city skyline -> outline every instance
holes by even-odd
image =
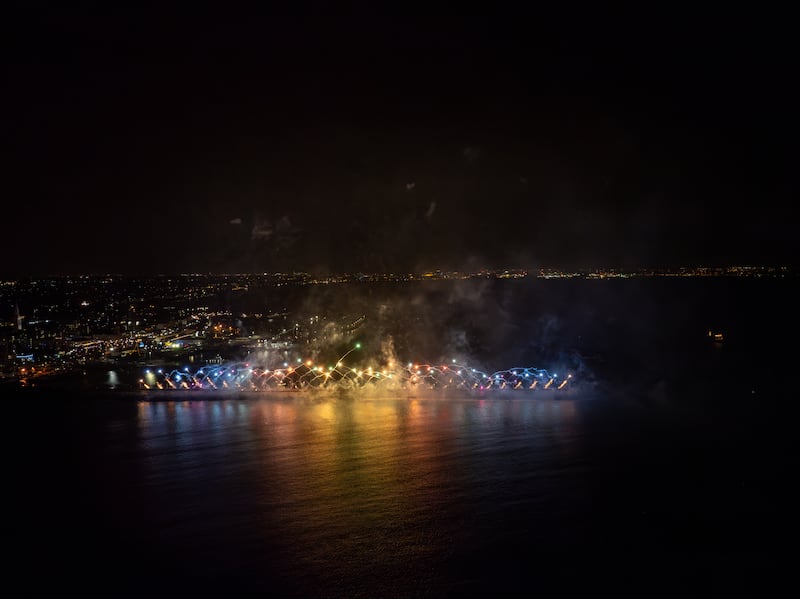
[[[113,366],[128,369],[181,362],[217,365],[251,361],[264,361],[269,353],[273,369],[256,380],[238,381],[245,386],[266,384],[265,390],[285,381],[274,378],[283,362],[313,362],[341,349],[343,353],[364,342],[367,364],[402,376],[392,365],[427,363],[413,355],[438,355],[446,361],[434,367],[446,374],[447,363],[472,363],[472,351],[509,323],[507,310],[495,306],[492,298],[530,292],[543,296],[555,296],[569,290],[556,280],[575,279],[568,289],[597,293],[616,288],[620,293],[656,293],[653,278],[695,278],[764,279],[757,287],[768,293],[776,285],[790,285],[798,273],[787,267],[736,266],[649,270],[597,269],[566,271],[557,269],[480,271],[473,272],[435,271],[413,274],[365,274],[316,276],[306,273],[239,274],[191,274],[135,277],[109,274],[35,278],[0,282],[0,379],[9,382],[47,381],[92,368]],[[363,382],[359,373],[363,367],[333,372],[331,382]],[[725,336],[709,319],[708,330],[694,331],[695,337],[721,343]],[[529,387],[532,381],[517,380],[514,369],[494,372],[510,387]],[[181,379],[150,380],[149,387],[167,389],[181,387]],[[315,368],[308,367],[309,385],[327,383]],[[642,279],[608,287],[594,280],[616,279]],[[554,353],[562,365],[551,372],[565,371],[563,347]],[[698,282],[690,288],[676,286],[671,289],[691,293],[707,282]],[[477,389],[480,381],[462,379],[458,384]],[[471,332],[453,336],[449,326],[464,327]],[[423,324],[409,339],[408,326]],[[579,370],[581,361],[572,356],[568,361]],[[184,372],[175,365],[162,373]],[[550,335],[539,329],[537,335],[546,340]],[[426,381],[434,385],[450,383],[437,380]],[[486,322],[476,327],[476,316]],[[215,377],[210,387],[222,385]],[[196,387],[205,389],[206,383],[198,381]],[[401,348],[405,358],[394,355]],[[704,293],[719,287],[704,287]]]
[[[371,272],[359,271],[319,272],[300,270],[253,272],[158,272],[129,274],[118,272],[77,272],[57,274],[51,273],[18,276],[0,277],[0,285],[39,280],[47,280],[101,278],[127,280],[147,279],[218,278],[265,278],[279,280],[283,279],[301,282],[348,282],[385,280],[390,281],[402,281],[450,278],[520,278],[530,276],[536,278],[553,278],[574,277],[601,278],[605,276],[655,277],[662,276],[769,276],[780,277],[797,275],[797,268],[786,264],[769,265],[753,264],[732,265],[683,265],[668,267],[647,266],[625,267],[612,265],[568,268],[561,268],[553,266],[543,266],[524,268],[481,268],[474,270],[463,270],[438,268],[422,271]]]

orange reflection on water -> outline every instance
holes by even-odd
[[[482,520],[481,510],[493,507],[482,499],[488,491],[501,498],[504,475],[530,480],[529,491],[537,490],[537,468],[546,471],[553,456],[575,453],[576,406],[572,401],[417,397],[413,398],[319,397],[292,394],[213,401],[139,403],[138,410],[141,441],[157,459],[148,463],[151,476],[162,479],[178,471],[190,483],[196,479],[227,480],[232,470],[237,492],[225,498],[235,508],[239,492],[255,505],[249,509],[256,536],[278,543],[288,562],[323,579],[333,577],[342,563],[352,572],[373,576],[394,561],[424,565],[461,543]]]
[[[407,400],[332,399],[308,400],[299,398],[292,401],[260,401],[254,405],[251,420],[263,462],[260,482],[270,518],[265,524],[264,534],[274,534],[276,529],[290,531],[294,538],[291,548],[304,547],[303,552],[291,557],[310,567],[331,554],[331,545],[335,545],[342,559],[350,563],[366,559],[363,567],[373,566],[397,550],[423,556],[437,544],[415,536],[413,522],[435,502],[438,491],[447,487],[447,464],[438,458],[448,443],[448,431],[437,431],[421,403]],[[275,501],[275,489],[288,501]],[[386,545],[375,545],[375,539],[386,539]]]

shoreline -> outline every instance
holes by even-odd
[[[100,388],[86,389],[52,386],[16,387],[12,393],[0,393],[10,399],[38,395],[57,395],[62,394],[71,399],[83,397],[87,399],[120,400],[133,400],[151,403],[195,401],[222,401],[234,399],[245,400],[258,398],[315,400],[320,399],[355,400],[404,399],[411,400],[434,399],[515,400],[573,400],[590,393],[582,393],[580,389],[550,390],[503,390],[481,391],[446,389],[392,390],[362,389],[343,390],[339,389],[323,390],[319,389],[299,390],[242,390],[238,389],[220,390],[187,389],[165,390],[127,389],[104,389]],[[6,387],[7,391],[12,392],[12,388]]]

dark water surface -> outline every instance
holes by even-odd
[[[585,341],[584,354],[597,355],[597,380],[574,394],[525,398],[448,396],[312,398],[298,394],[228,396],[214,400],[144,401],[134,394],[70,392],[62,389],[4,390],[0,404],[5,458],[3,528],[6,581],[21,582],[27,592],[39,595],[74,591],[117,595],[237,595],[253,591],[280,596],[444,596],[619,591],[637,594],[764,592],[790,580],[787,560],[795,541],[797,452],[792,337],[780,332],[793,327],[791,287],[778,293],[731,293],[729,288],[694,296],[693,305],[678,294],[655,313],[657,291],[645,297],[604,290],[583,325],[560,324]],[[711,312],[721,315],[732,341],[721,348],[706,343],[702,326]],[[572,298],[572,308],[591,302]]]
[[[22,503],[5,512],[16,556],[31,569],[30,588],[87,587],[118,593],[259,590],[301,595],[437,595],[524,589],[536,584],[568,588],[590,582],[637,585],[656,575],[670,584],[729,586],[779,574],[781,532],[789,524],[785,493],[792,474],[783,470],[794,445],[775,405],[731,405],[714,415],[611,403],[601,399],[302,399],[294,397],[252,397],[217,401],[148,402],[84,399],[53,401],[44,412],[26,417],[17,402],[3,405],[4,418],[27,430],[5,454],[27,460],[11,491]]]

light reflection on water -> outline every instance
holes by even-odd
[[[41,395],[6,401],[3,414],[11,424],[5,435],[9,455],[27,457],[13,490],[25,490],[19,518],[9,517],[11,543],[59,574],[52,579],[84,585],[87,564],[124,582],[131,595],[263,593],[302,596],[397,596],[488,595],[536,584],[596,580],[625,564],[626,574],[646,582],[679,575],[690,579],[734,570],[751,574],[774,564],[775,534],[785,529],[789,462],[796,438],[787,409],[752,401],[683,410],[653,402],[470,398],[322,399],[293,395],[148,402],[108,396],[92,400]],[[76,538],[86,541],[86,551],[75,551]],[[118,595],[118,588],[101,588],[104,594]]]
[[[569,504],[585,496],[572,472],[580,462],[579,411],[574,400],[414,399],[310,399],[297,396],[221,400],[138,403],[139,448],[145,453],[143,478],[159,496],[152,506],[157,523],[170,523],[169,543],[195,548],[205,543],[194,518],[203,513],[223,522],[210,525],[216,534],[248,548],[247,563],[267,560],[280,580],[303,580],[307,592],[319,591],[339,576],[373,585],[396,584],[406,568],[414,566],[420,584],[433,584],[442,568],[456,567],[463,547],[485,544],[491,551],[497,534],[518,542],[518,534],[532,542],[546,531],[533,529],[529,518],[512,531],[495,529],[499,519],[548,509],[567,488],[579,489]],[[225,571],[235,566],[218,560],[215,567]],[[566,523],[562,531],[564,540],[574,533]]]

